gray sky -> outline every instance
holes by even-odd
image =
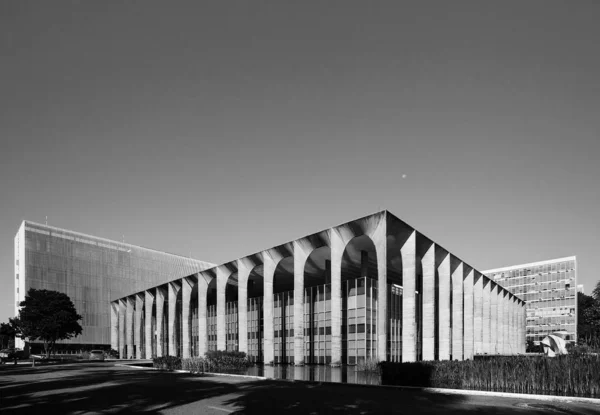
[[[0,322],[14,313],[13,239],[21,220],[27,219],[70,229],[131,243],[220,263],[386,208],[480,270],[577,254],[580,280],[589,292],[598,279],[600,180],[600,53],[600,1],[394,2],[224,2],[220,1],[32,2],[6,0],[0,3]]]

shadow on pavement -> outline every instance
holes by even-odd
[[[455,414],[476,412],[490,414],[547,414],[551,407],[514,405],[495,406],[493,399],[486,403],[485,398],[474,404],[471,396],[435,394],[426,391],[319,383],[312,383],[268,380],[264,381],[235,378],[202,377],[186,374],[117,367],[111,365],[97,366],[90,365],[84,368],[67,366],[48,374],[47,368],[42,368],[36,373],[34,367],[21,373],[11,372],[10,381],[0,384],[0,414],[48,413],[66,414],[80,411],[93,412],[130,413],[138,412],[153,413],[203,413],[216,402],[237,414],[325,414],[329,413],[368,414],[394,413],[401,414]],[[551,413],[574,414],[578,412],[552,410]]]

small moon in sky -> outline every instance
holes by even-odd
[[[404,179],[408,176],[406,174],[402,174],[402,178]]]

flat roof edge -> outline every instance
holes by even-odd
[[[481,271],[483,273],[489,273],[507,271],[527,267],[536,266],[571,260],[576,260],[576,256],[570,256],[566,257],[545,260],[531,263],[519,264],[514,265],[505,267],[497,268]]]

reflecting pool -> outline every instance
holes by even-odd
[[[242,372],[236,372],[240,374],[255,376],[263,376],[268,378],[277,379],[343,383],[374,385],[381,385],[381,377],[379,373],[357,371],[355,367],[351,366],[332,367],[325,365],[307,365],[303,366],[281,365],[255,365]]]

